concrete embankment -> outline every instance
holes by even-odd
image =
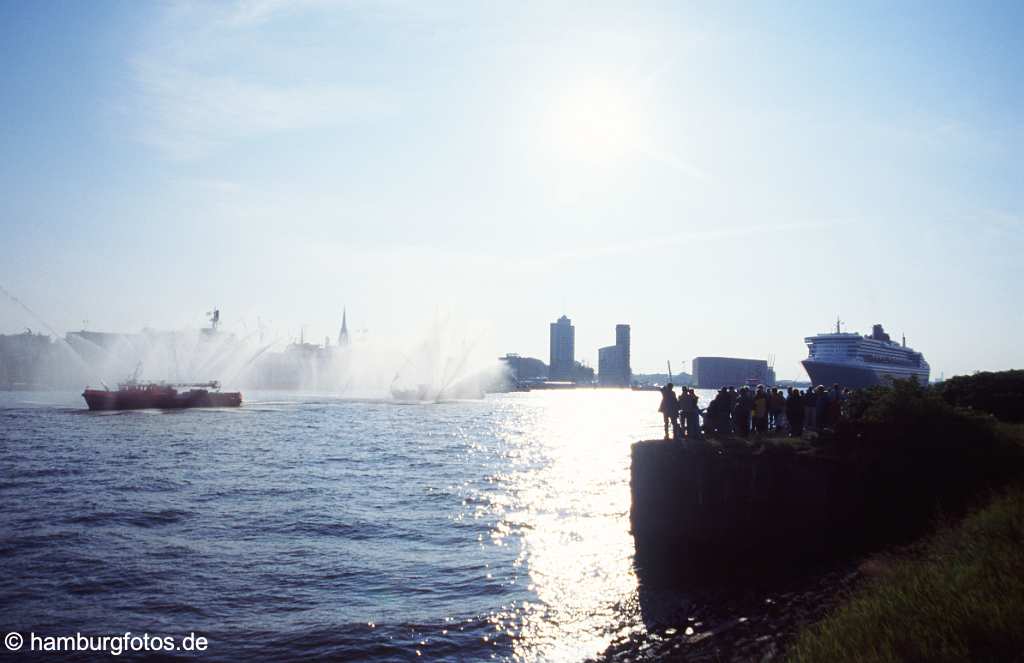
[[[862,509],[864,495],[856,471],[850,464],[822,456],[788,453],[727,452],[704,443],[693,444],[653,439],[632,445],[631,491],[632,495],[631,526],[635,540],[639,571],[651,578],[699,569],[701,576],[717,569],[731,573],[781,560],[792,561],[814,558],[849,539],[853,533],[847,526]]]

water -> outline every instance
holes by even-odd
[[[414,405],[252,392],[241,409],[89,413],[78,394],[0,393],[0,630],[51,635],[145,633],[179,638],[193,632],[209,638],[208,660],[304,660],[318,657],[345,660],[580,660],[600,654],[613,642],[644,631],[629,532],[629,444],[662,434],[657,392],[582,390],[491,395],[484,400]]]

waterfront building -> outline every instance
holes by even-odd
[[[630,385],[632,377],[630,363],[630,325],[620,324],[616,326],[616,343],[612,346],[607,346],[599,349],[598,376],[598,383],[603,386],[617,386],[624,387]]]
[[[775,379],[774,371],[765,360],[725,357],[695,357],[692,362],[692,375],[694,384],[699,388],[710,389],[715,389],[728,386],[740,387],[748,384],[763,384],[769,386],[774,385]]]
[[[39,388],[40,385],[46,383],[49,376],[53,351],[50,336],[28,330],[24,333],[11,335],[0,335],[0,389],[10,390]]]
[[[569,318],[563,315],[555,322],[550,324],[550,341],[549,376],[550,380],[572,380],[575,366],[574,352],[575,348],[575,330]]]

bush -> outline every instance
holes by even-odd
[[[982,372],[969,376],[957,376],[946,381],[938,387],[944,400],[951,405],[968,408],[992,414],[1003,422],[1024,422],[1024,370],[1010,370],[999,372]]]
[[[841,455],[853,460],[860,470],[865,487],[864,512],[871,524],[872,539],[891,542],[908,538],[923,530],[936,511],[958,512],[970,504],[977,494],[987,486],[998,486],[1018,475],[1022,467],[1022,446],[1009,436],[1000,434],[992,416],[949,404],[938,390],[920,385],[913,381],[898,381],[891,387],[880,387],[854,393],[846,403],[845,417],[837,429],[834,443]]]
[[[918,451],[960,450],[974,455],[992,453],[997,443],[996,430],[991,416],[950,404],[936,389],[920,385],[914,380],[897,381],[890,387],[878,387],[855,392],[847,402],[841,432],[847,436],[856,435],[870,443],[884,441],[891,445],[890,452],[899,449]]]

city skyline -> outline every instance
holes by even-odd
[[[1024,145],[1019,5],[900,7],[830,3],[800,9],[770,6],[582,5],[377,4],[244,2],[218,5],[93,3],[58,5],[9,3],[0,8],[0,31],[10,55],[5,61],[0,208],[0,284],[60,333],[81,328],[128,332],[201,326],[211,305],[222,307],[227,331],[253,330],[259,320],[284,337],[335,338],[343,305],[357,312],[358,327],[398,348],[414,348],[438,317],[456,319],[486,355],[547,356],[546,323],[565,311],[578,321],[577,357],[595,367],[609,328],[630,321],[634,371],[649,372],[702,355],[775,358],[779,378],[802,378],[803,338],[830,329],[837,315],[863,335],[877,322],[928,357],[934,377],[1017,367],[1023,358],[1013,331],[1024,327],[1019,261],[1024,245],[1024,184],[1017,161]],[[0,297],[0,334],[43,326],[6,297]]]

